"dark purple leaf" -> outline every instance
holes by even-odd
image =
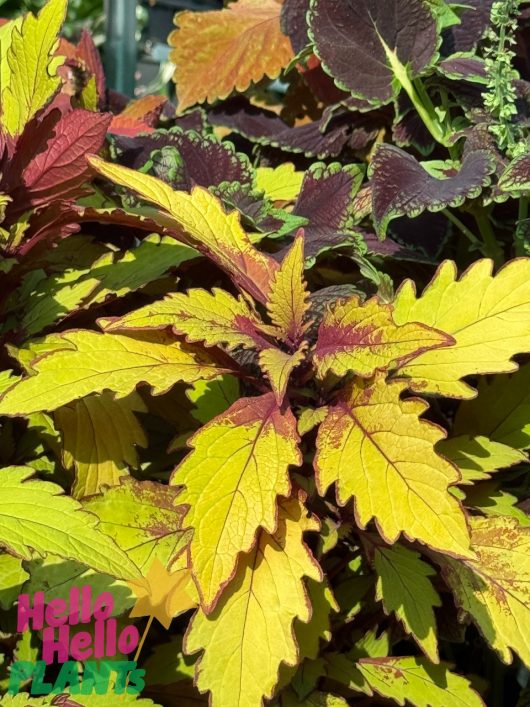
[[[411,248],[405,247],[388,236],[383,242],[378,238],[376,234],[359,230],[366,245],[368,253],[395,260],[417,262],[424,262],[431,263],[432,259]]]
[[[206,187],[217,186],[225,182],[235,182],[251,184],[253,180],[253,172],[247,156],[236,152],[234,146],[229,142],[221,142],[212,136],[202,135],[193,131],[184,131],[179,128],[169,130],[161,130],[133,138],[116,136],[114,142],[119,162],[124,165],[133,169],[143,168],[149,161],[153,152],[158,152],[172,148],[182,162],[182,168],[178,173],[178,180],[166,179],[176,189],[189,190],[195,185]],[[164,174],[158,171],[157,176],[164,178]]]
[[[414,218],[402,217],[393,221],[389,227],[390,236],[397,243],[406,249],[425,256],[424,261],[435,262],[439,256],[451,233],[451,224],[443,214],[426,211]],[[384,244],[390,239],[386,238]]]
[[[487,81],[486,65],[484,60],[478,57],[469,55],[454,55],[437,63],[437,69],[439,73],[447,78],[455,80],[462,80],[485,85]]]
[[[404,97],[400,96],[397,103],[399,112],[396,116],[392,129],[393,141],[400,147],[413,147],[419,151],[423,156],[429,155],[433,150],[435,146],[434,140],[416,111],[408,99]]]
[[[464,10],[460,13],[461,24],[452,26],[444,32],[443,41],[443,52],[446,56],[458,52],[465,52],[473,50],[489,25],[490,14],[493,0],[466,0],[465,4],[472,7]]]
[[[511,162],[502,175],[498,185],[501,192],[516,195],[529,193],[530,189],[530,154],[524,154]]]
[[[207,125],[206,115],[202,109],[198,108],[191,111],[183,115],[176,116],[173,121],[174,126],[183,130],[186,131],[192,130],[201,134],[206,129]],[[166,106],[171,104],[168,102]]]
[[[294,215],[305,217],[309,223],[304,227],[305,237],[305,252],[306,258],[314,257],[323,250],[357,242],[358,238],[353,232],[353,201],[361,185],[364,174],[364,169],[356,165],[342,166],[336,163],[329,165],[317,163],[307,170],[298,199],[293,210]]]
[[[431,176],[413,156],[395,146],[384,144],[378,147],[370,167],[372,190],[372,210],[375,228],[379,237],[384,237],[390,221],[402,215],[414,217],[426,210],[438,211],[448,206],[459,206],[467,199],[476,198],[485,186],[490,184],[490,175],[495,171],[495,160],[488,151],[477,151],[469,154],[464,160],[459,172],[446,179],[437,179]]]
[[[342,101],[346,102],[350,95],[338,88],[332,78],[324,72],[319,62],[317,65],[303,70],[301,74],[305,82],[317,98],[326,105],[337,103]]]
[[[288,36],[290,40],[295,54],[299,54],[309,43],[308,30],[306,16],[309,9],[310,0],[285,0],[282,8],[281,17],[281,26],[282,32]]]
[[[356,96],[380,105],[391,101],[395,93],[394,75],[384,45],[395,54],[402,65],[408,67],[412,77],[417,76],[430,65],[436,55],[438,42],[436,17],[422,0],[313,0],[309,17],[310,32],[316,53],[319,57],[325,70],[333,76],[338,86]]]
[[[324,133],[322,129],[323,121],[318,121],[291,128],[274,113],[253,106],[242,98],[224,103],[211,109],[208,114],[208,120],[212,125],[227,127],[251,141],[266,146],[270,146],[294,153],[302,153],[309,157],[325,158],[338,156],[347,145],[351,130],[351,116],[347,113],[336,116],[328,124]]]

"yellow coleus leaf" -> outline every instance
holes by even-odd
[[[392,306],[373,298],[364,303],[355,295],[346,301],[339,303],[325,314],[319,329],[317,342],[314,353],[314,359],[318,374],[321,378],[330,371],[339,376],[352,372],[363,377],[370,377],[379,369],[383,369],[411,360],[427,350],[448,346],[452,343],[451,337],[440,331],[416,322],[401,324],[396,323]]]
[[[326,405],[318,408],[306,408],[301,410],[298,419],[298,431],[301,436],[305,435],[319,425],[327,416],[329,408]]]
[[[99,395],[92,395],[71,403],[56,410],[54,418],[57,426],[62,431],[62,445],[63,463],[68,468],[75,468],[76,475],[71,494],[76,498],[80,498],[99,493],[103,486],[116,486],[121,476],[128,475],[128,467],[137,467],[138,461],[136,446],[146,447],[147,441],[145,433],[134,413],[146,410],[145,404],[136,392],[122,399],[114,399],[113,393],[105,392]]]
[[[434,607],[441,607],[441,599],[433,587],[430,578],[436,574],[436,570],[421,559],[419,554],[398,544],[388,547],[378,544],[374,547],[374,563],[378,578],[376,589],[376,599],[382,602],[387,613],[394,612],[406,631],[412,635],[427,657],[434,663],[439,663]]]
[[[275,201],[291,201],[295,200],[300,192],[304,176],[304,172],[296,171],[294,164],[286,162],[274,168],[264,167],[258,167],[256,170],[256,186],[259,191],[263,191],[270,200]]]
[[[490,380],[483,378],[479,383],[477,399],[460,403],[454,422],[454,434],[465,434],[486,436],[493,441],[522,451],[530,448],[530,365],[526,365],[510,376],[497,376]]]
[[[272,535],[263,530],[259,532],[254,550],[240,558],[235,578],[224,591],[214,611],[209,616],[200,609],[193,619],[185,639],[185,652],[189,654],[205,650],[197,665],[196,676],[197,686],[201,692],[211,691],[211,707],[259,707],[265,698],[272,698],[278,679],[278,672],[281,662],[294,667],[298,661],[298,650],[293,631],[293,623],[296,618],[307,624],[311,617],[311,608],[303,580],[304,575],[317,581],[321,580],[321,571],[303,541],[303,532],[318,529],[318,524],[305,516],[306,512],[299,500],[291,499],[280,502],[277,527]]]
[[[35,412],[55,409],[92,393],[113,390],[119,398],[128,395],[140,382],[151,385],[155,394],[163,393],[178,381],[191,382],[200,378],[209,379],[228,371],[202,349],[176,341],[163,332],[144,332],[138,337],[78,330],[50,336],[53,347],[63,345],[69,348],[56,348],[31,362],[32,375],[14,383],[0,398],[0,415],[25,415]],[[45,346],[46,337],[40,346]]]
[[[300,342],[307,328],[304,319],[309,306],[309,294],[304,281],[304,244],[303,231],[296,236],[293,244],[284,259],[272,282],[267,304],[267,310],[273,324],[278,330],[279,338],[288,343],[297,346]]]
[[[368,684],[374,691],[400,705],[410,704],[414,707],[485,707],[483,700],[471,687],[468,679],[451,672],[447,664],[434,665],[425,659],[417,657],[388,657],[384,658],[363,658],[356,665]]]
[[[442,440],[437,444],[436,450],[456,465],[460,471],[462,476],[461,485],[467,485],[479,481],[490,478],[490,474],[517,464],[527,462],[527,456],[522,452],[507,445],[491,440],[484,436],[459,435],[450,439]]]
[[[206,101],[211,103],[220,98],[226,98],[233,90],[246,91],[252,82],[259,82],[265,77],[276,78],[294,56],[290,41],[282,32],[280,26],[281,1],[275,0],[237,0],[223,10],[199,13],[186,11],[176,15],[175,22],[178,28],[169,35],[169,43],[173,48],[169,58],[176,65],[174,79],[177,85],[178,107],[181,112],[192,105]]]
[[[156,178],[119,165],[106,162],[92,155],[88,161],[98,172],[116,183],[135,191],[143,198],[155,204],[166,213],[159,213],[156,220],[189,245],[197,248],[229,274],[237,285],[259,301],[265,303],[269,293],[272,279],[279,267],[278,263],[270,256],[257,250],[241,226],[239,212],[226,213],[220,201],[206,189],[195,187],[191,193],[175,191],[164,182]]]
[[[293,354],[287,353],[275,347],[269,347],[260,352],[259,357],[259,364],[262,370],[268,377],[275,395],[278,405],[282,404],[292,372],[305,358],[305,349],[302,348]]]
[[[61,81],[56,72],[64,59],[53,57],[58,43],[58,35],[66,15],[67,0],[48,0],[37,16],[29,13],[23,18],[22,24],[13,28],[7,53],[7,61],[9,72],[2,71],[2,90],[1,97],[2,111],[1,122],[4,129],[10,136],[17,136],[21,134],[25,126],[37,112],[45,106],[60,86]]]
[[[159,559],[155,558],[151,565],[149,570],[145,577],[129,581],[128,584],[137,598],[137,600],[130,613],[131,618],[149,616],[157,619],[166,630],[170,627],[173,618],[197,606],[196,591],[189,570],[184,568],[171,573],[166,569]]]
[[[445,349],[425,353],[402,366],[401,373],[410,379],[410,387],[419,391],[460,398],[474,398],[475,390],[460,379],[470,375],[514,371],[518,367],[511,359],[515,354],[530,352],[530,259],[519,258],[505,265],[496,275],[492,277],[492,261],[484,259],[477,261],[457,280],[456,264],[446,260],[439,268],[434,278],[420,297],[416,296],[414,284],[407,280],[398,291],[394,304],[394,320],[401,325],[411,322],[419,322],[446,332],[454,338],[455,344]]]
[[[458,605],[471,616],[485,638],[505,663],[511,663],[513,649],[526,665],[530,667],[530,645],[528,639],[530,632],[530,527],[522,528],[515,519],[503,517],[480,518],[470,517],[472,545],[478,559],[464,562],[443,558],[444,576],[453,592]]]
[[[348,386],[339,402],[329,408],[328,415],[318,430],[315,468],[319,492],[323,496],[330,485],[336,483],[337,500],[342,507],[354,496],[357,523],[363,528],[374,518],[379,531],[388,543],[394,543],[402,532],[409,540],[416,540],[452,555],[471,557],[466,520],[461,506],[447,490],[460,479],[456,468],[434,451],[434,445],[444,435],[437,426],[418,418],[428,407],[424,401],[417,399],[401,400],[400,395],[407,386],[404,382],[389,382],[379,375],[374,381],[357,381]]]
[[[112,331],[172,328],[175,333],[185,336],[189,342],[203,342],[208,346],[225,344],[230,350],[242,345],[250,348],[267,344],[257,330],[261,323],[259,316],[246,300],[241,297],[236,298],[224,290],[215,287],[212,292],[200,289],[189,290],[187,294],[175,293],[167,295],[164,299],[145,306],[118,318],[100,319],[99,324],[107,331]]]
[[[269,393],[259,397],[241,399],[198,431],[189,442],[193,450],[177,468],[170,483],[185,486],[178,503],[190,505],[184,526],[193,528],[194,532],[189,551],[192,571],[200,593],[203,607],[207,612],[211,611],[221,592],[234,574],[238,555],[252,548],[259,527],[274,533],[277,513],[276,502],[277,496],[286,496],[290,493],[289,465],[299,466],[302,462],[295,419],[290,410],[280,410],[273,394]]]
[[[8,21],[0,27],[0,97],[4,87],[8,85],[11,75],[11,70],[7,58],[7,54],[11,43],[13,32],[16,26],[19,30],[22,24],[23,18],[22,16],[14,20]]]

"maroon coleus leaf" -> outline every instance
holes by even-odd
[[[114,142],[120,163],[133,169],[140,169],[149,161],[153,152],[167,148],[175,148],[182,163],[178,172],[178,181],[169,181],[174,188],[180,190],[190,190],[195,185],[206,187],[217,186],[224,182],[238,182],[242,184],[253,184],[253,171],[247,156],[237,152],[231,142],[221,142],[212,136],[202,135],[194,131],[184,131],[179,128],[173,128],[169,130],[159,130],[148,135],[141,135],[135,138],[117,136]]]
[[[227,127],[251,141],[261,145],[275,147],[293,153],[302,153],[308,157],[326,158],[338,156],[348,144],[351,128],[351,119],[348,113],[341,114],[328,121],[318,121],[294,127],[290,127],[274,113],[254,106],[244,99],[235,99],[223,103],[209,110],[208,119],[211,125]]]
[[[284,0],[281,15],[281,26],[282,32],[288,36],[290,40],[295,54],[299,54],[309,43],[307,19],[306,18],[310,4],[310,0]]]
[[[381,256],[382,257],[400,261],[421,262],[430,263],[434,261],[421,253],[402,245],[388,236],[383,242],[378,238],[376,234],[368,232],[362,232],[359,228],[359,232],[363,239],[369,254]]]
[[[384,237],[388,226],[391,220],[403,215],[416,216],[426,210],[439,211],[449,206],[457,207],[468,199],[475,198],[481,193],[482,189],[490,184],[490,176],[495,170],[495,160],[491,153],[482,150],[471,153],[463,160],[460,170],[446,179],[438,179],[430,175],[413,156],[393,145],[383,144],[378,147],[370,167],[372,191],[372,210],[374,223],[378,237]]]
[[[433,13],[427,4],[421,0],[313,0],[309,16],[310,36],[313,42],[315,52],[319,57],[325,70],[333,76],[338,86],[356,96],[379,105],[387,103],[395,96],[396,83],[387,52],[394,52],[401,64],[408,67],[412,76],[418,76],[435,58],[438,46],[437,22]]]
[[[491,9],[494,0],[466,0],[465,4],[466,8],[459,13],[460,23],[445,30],[443,37],[443,52],[446,56],[458,52],[465,52],[473,50],[489,25]]]
[[[396,108],[394,121],[392,125],[392,134],[394,143],[401,147],[414,147],[421,155],[426,156],[430,154],[435,147],[435,142],[411,102],[405,94],[401,94],[396,102]]]
[[[191,130],[201,133],[205,131],[207,127],[207,121],[205,112],[200,107],[187,113],[173,118],[173,125],[186,131]],[[165,107],[166,107],[172,104],[167,103]]]
[[[114,116],[109,127],[109,132],[118,135],[136,136],[145,132],[153,132],[157,125],[164,106],[167,102],[167,97],[159,95],[147,95],[130,102],[119,114]]]
[[[87,68],[95,78],[96,84],[96,88],[99,101],[99,106],[102,107],[105,98],[106,86],[104,71],[99,51],[95,45],[91,35],[87,30],[82,30],[81,37],[77,47],[77,56],[84,61]]]
[[[486,64],[484,60],[475,56],[467,56],[455,55],[447,58],[438,63],[436,69],[443,76],[450,79],[469,81],[474,83],[487,84],[487,75]]]
[[[111,114],[103,114],[77,109],[61,117],[55,124],[45,144],[45,149],[37,153],[33,160],[24,169],[21,176],[22,186],[12,194],[15,203],[19,197],[25,204],[33,207],[47,203],[51,200],[77,198],[80,187],[86,182],[90,172],[86,159],[86,154],[97,153],[103,145],[111,118]]]
[[[408,252],[416,254],[417,258],[425,262],[436,262],[451,233],[451,224],[443,214],[426,211],[414,218],[404,217],[398,218],[389,225],[389,236],[384,241],[380,241],[383,245],[392,240]],[[403,260],[398,253],[397,257]]]

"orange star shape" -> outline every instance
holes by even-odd
[[[189,569],[183,569],[170,573],[159,560],[155,559],[146,576],[138,580],[131,580],[127,583],[137,598],[136,602],[130,613],[131,618],[147,616],[155,618],[168,630],[173,618],[197,606],[196,591]]]

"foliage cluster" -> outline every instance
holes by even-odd
[[[154,95],[130,103],[107,89],[97,52],[87,32],[76,46],[59,37],[67,0],[49,0],[40,12],[0,26],[0,236],[2,283],[0,298],[0,525],[1,689],[7,689],[12,661],[38,657],[39,637],[16,633],[16,596],[42,590],[52,599],[84,584],[113,593],[117,621],[127,620],[134,601],[126,581],[146,582],[157,559],[182,589],[172,600],[170,632],[152,627],[142,659],[147,685],[141,698],[126,694],[124,704],[232,707],[409,704],[418,707],[474,707],[524,704],[530,654],[530,537],[528,459],[530,444],[530,273],[527,202],[530,193],[528,17],[518,2],[415,0],[236,0],[221,11],[178,14],[172,35],[178,106]],[[110,705],[109,697],[77,695],[73,684],[70,697],[4,696],[0,705]]]

